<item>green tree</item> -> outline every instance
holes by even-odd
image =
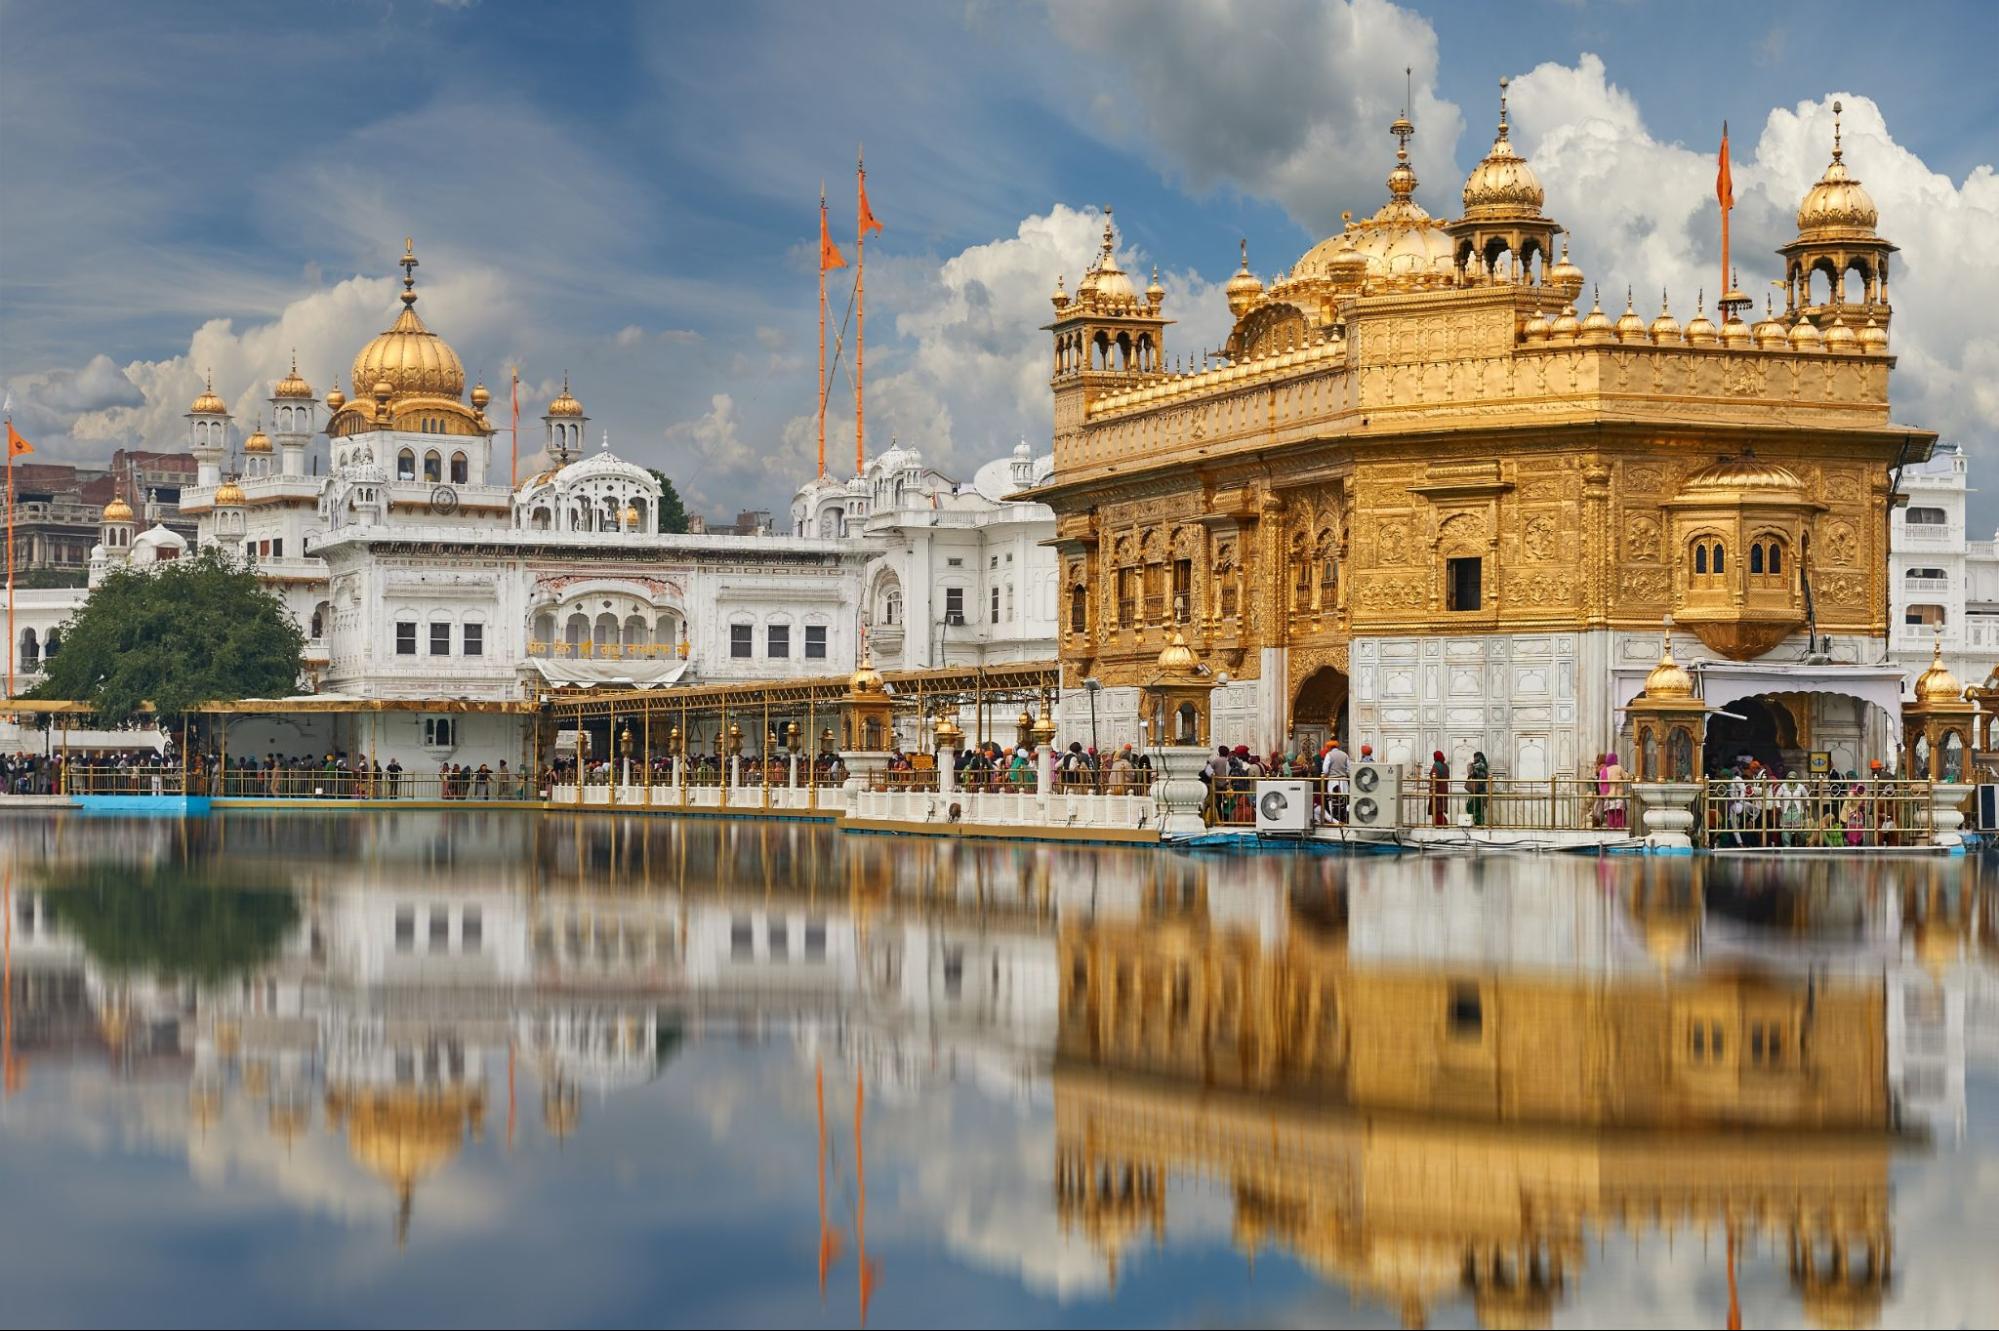
[[[662,470],[648,468],[649,473],[660,483],[662,491],[658,509],[658,521],[657,530],[662,533],[685,533],[688,529],[688,517],[683,503],[673,483]]]
[[[262,585],[250,568],[211,547],[194,557],[110,573],[60,631],[61,651],[47,661],[45,679],[29,696],[87,702],[101,718],[114,723],[130,718],[148,700],[168,722],[204,702],[288,695],[296,689],[302,668],[303,639],[297,623],[276,594]]]
[[[300,916],[293,892],[282,888],[220,885],[185,866],[92,863],[67,867],[45,881],[47,909],[53,921],[75,934],[93,958],[112,972],[150,974],[163,979],[189,978],[207,985],[248,971],[271,959]]]

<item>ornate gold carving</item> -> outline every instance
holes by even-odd
[[[1659,521],[1647,515],[1635,514],[1627,518],[1625,529],[1625,558],[1634,561],[1653,561],[1659,557],[1661,530]]]
[[[1851,524],[1842,520],[1835,520],[1827,524],[1819,550],[1825,564],[1831,566],[1843,566],[1855,563],[1858,552],[1858,543],[1855,531]]]
[[[1557,542],[1558,534],[1557,522],[1553,515],[1542,513],[1528,517],[1523,528],[1523,544],[1528,558],[1539,561],[1549,561],[1557,558],[1558,548]]]
[[[1661,568],[1626,568],[1620,571],[1619,589],[1621,595],[1634,600],[1653,602],[1664,601],[1670,592],[1671,582],[1668,570]]]
[[[1574,599],[1574,583],[1569,574],[1541,571],[1516,571],[1511,572],[1508,581],[1508,598],[1512,603],[1541,607],[1567,604]]]

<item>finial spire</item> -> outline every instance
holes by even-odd
[[[1510,78],[1503,76],[1499,79],[1500,93],[1500,112],[1498,130],[1498,138],[1507,139],[1509,132],[1507,97],[1507,91],[1510,84]]]
[[[1836,99],[1833,105],[1835,120],[1834,142],[1832,156],[1833,162],[1841,162],[1843,153],[1841,118],[1843,110],[1843,104]]]
[[[420,264],[413,251],[413,238],[407,236],[405,254],[398,264],[404,268],[405,276],[403,280],[404,290],[400,298],[406,306],[413,305],[417,298],[414,291],[414,270]]]
[[[1247,272],[1247,244],[1246,237],[1241,237],[1239,243],[1242,269]]]
[[[290,359],[291,373],[297,375],[297,366],[296,347],[291,349]]]

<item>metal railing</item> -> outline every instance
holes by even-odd
[[[425,802],[459,800],[478,802],[530,801],[540,798],[538,785],[526,771],[413,772],[357,772],[334,769],[230,768],[214,786],[214,793],[227,798],[262,799],[408,801]]]
[[[1479,781],[1464,776],[1445,779],[1424,776],[1403,782],[1400,821],[1409,826],[1481,827],[1522,831],[1627,831],[1635,824],[1629,780],[1607,781],[1584,777],[1556,777],[1536,779],[1492,777]]]
[[[1478,781],[1462,777],[1450,779],[1404,778],[1396,820],[1403,827],[1481,828],[1503,831],[1594,831],[1616,834],[1636,825],[1628,781],[1606,783],[1587,778],[1559,777],[1542,779],[1488,778]],[[1351,793],[1350,780],[1276,772],[1219,777],[1210,782],[1209,817],[1217,825],[1235,827],[1255,826],[1256,782],[1267,779],[1300,780],[1308,786],[1321,823],[1344,823]]]
[[[1697,830],[1708,847],[1716,849],[1828,849],[1914,847],[1931,843],[1932,787],[1928,781],[1886,779],[1777,781],[1724,778],[1706,782],[1697,813]]]
[[[201,772],[185,773],[178,767],[146,766],[88,766],[72,762],[59,769],[60,793],[79,796],[178,796],[189,792],[200,793],[204,786]]]

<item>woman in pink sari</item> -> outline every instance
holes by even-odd
[[[1598,770],[1598,790],[1604,825],[1608,829],[1623,830],[1626,826],[1625,787],[1626,775],[1615,752],[1604,754]]]

